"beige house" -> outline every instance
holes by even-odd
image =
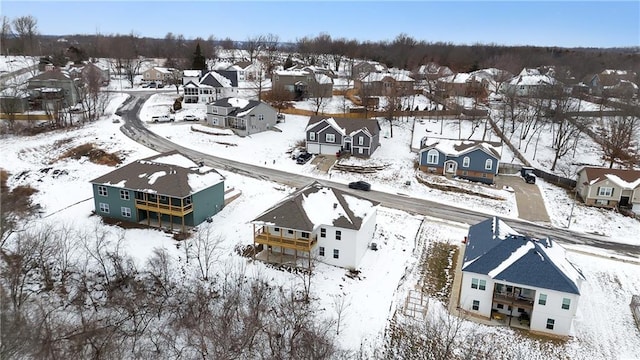
[[[609,208],[623,207],[629,208],[636,213],[640,213],[640,171],[636,170],[613,169],[593,167],[584,167],[577,172],[578,176],[576,188],[577,193],[587,205]]]
[[[364,89],[367,96],[378,96],[401,95],[409,95],[413,93],[414,85],[414,79],[406,75],[397,73],[369,73],[360,79],[355,81],[354,87],[359,90]]]
[[[143,81],[148,83],[149,82],[153,82],[165,84],[170,83],[172,78],[175,76],[181,78],[182,75],[179,70],[173,68],[161,67],[154,67],[150,68],[143,72]]]

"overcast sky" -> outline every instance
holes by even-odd
[[[40,33],[51,35],[86,34],[127,34],[132,32],[143,37],[163,37],[169,32],[182,35],[188,39],[213,36],[217,39],[243,40],[251,36],[270,33],[278,35],[281,41],[293,41],[302,37],[328,33],[333,39],[342,37],[362,41],[391,40],[401,33],[429,42],[451,42],[457,44],[491,43],[501,45],[525,45],[571,47],[621,47],[640,46],[640,0],[618,2],[576,1],[561,2],[547,1],[530,2],[514,1],[437,2],[433,1],[293,1],[228,2],[224,1],[25,1],[0,0],[0,14],[13,18],[32,14],[37,20]]]

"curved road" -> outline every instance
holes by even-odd
[[[178,150],[197,161],[203,161],[206,165],[242,175],[275,182],[298,188],[318,179],[308,176],[296,174],[221,158],[178,145],[148,130],[142,123],[138,115],[141,108],[148,97],[155,92],[131,92],[131,97],[121,105],[116,114],[122,117],[125,122],[120,129],[128,137],[141,144],[159,152]],[[383,206],[459,223],[474,224],[489,218],[487,214],[421,199],[417,199],[401,193],[395,194],[375,191],[371,191],[366,193],[358,192],[358,195],[380,202]],[[567,229],[562,229],[515,219],[502,219],[520,233],[540,238],[549,236],[561,243],[575,245],[583,245],[595,247],[626,256],[640,258],[640,246],[611,242],[600,236],[574,232]],[[346,191],[353,191],[343,184],[325,180],[321,183]]]

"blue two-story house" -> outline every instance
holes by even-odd
[[[500,143],[469,140],[461,140],[434,138],[424,138],[421,142],[421,148],[419,152],[419,168],[423,171],[436,174],[440,174],[451,177],[457,177],[489,184],[493,184],[495,175],[497,176],[502,146]]]
[[[91,181],[93,191],[96,215],[119,221],[139,223],[154,227],[173,229],[178,226],[184,233],[186,227],[196,226],[221,210],[224,205],[224,177],[213,168],[198,164],[177,151],[171,151],[130,163]]]

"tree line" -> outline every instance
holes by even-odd
[[[244,49],[249,55],[247,60],[252,60],[260,55],[270,56],[281,52],[296,53],[311,65],[320,60],[320,55],[328,55],[336,68],[343,59],[364,59],[377,61],[391,67],[412,70],[425,63],[432,62],[449,67],[456,72],[466,72],[484,68],[495,67],[515,73],[526,67],[550,66],[570,68],[573,76],[578,79],[592,73],[597,73],[607,68],[630,70],[640,72],[640,54],[637,48],[571,48],[524,46],[503,46],[495,44],[479,44],[463,45],[446,42],[419,40],[402,32],[389,41],[362,41],[344,38],[332,38],[330,34],[324,33],[300,38],[293,42],[281,42],[278,35],[268,34],[251,35],[244,39],[217,38],[212,34],[189,39],[180,34],[169,32],[162,38],[143,37],[133,32],[126,34],[81,34],[64,36],[64,42],[58,37],[39,34],[36,18],[29,16],[24,16],[13,19],[3,16],[0,37],[2,55],[48,55],[63,54],[69,57],[68,50],[72,49],[72,57],[88,58],[121,57],[126,53],[127,57],[138,56],[167,59],[171,67],[182,68],[188,66],[196,45],[200,44],[204,56],[209,59],[217,59],[217,49]]]

